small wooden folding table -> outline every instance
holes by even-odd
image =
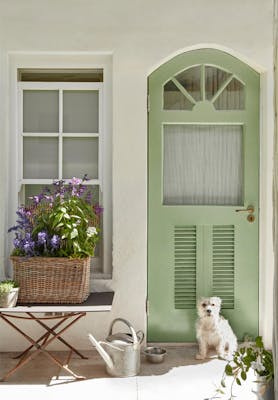
[[[85,379],[85,377],[77,374],[70,369],[68,365],[70,361],[72,353],[76,353],[80,358],[85,359],[87,358],[72,345],[65,340],[61,335],[76,323],[81,318],[85,316],[87,312],[97,312],[110,311],[112,306],[114,292],[98,292],[96,293],[91,293],[88,299],[83,304],[54,304],[18,305],[12,308],[0,308],[0,318],[23,336],[30,342],[30,346],[28,347],[15,358],[19,359],[17,365],[6,373],[0,380],[4,381],[7,379],[20,368],[36,357],[39,353],[43,353],[57,365],[68,372],[76,379]],[[45,329],[45,333],[36,339],[33,339],[30,335],[23,331],[23,328],[15,324],[15,320],[28,320],[36,323]],[[60,340],[66,347],[70,349],[69,354],[64,364],[46,349],[48,345],[55,340]],[[48,326],[46,321],[53,321],[55,325]],[[34,347],[35,351],[30,352]]]

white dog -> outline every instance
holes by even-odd
[[[196,356],[196,359],[206,359],[209,347],[214,347],[218,355],[222,358],[230,357],[237,348],[237,339],[228,321],[220,315],[221,301],[220,297],[212,297],[208,298],[201,298],[198,303],[198,313],[199,317],[196,323],[196,330],[199,347],[199,352]]]

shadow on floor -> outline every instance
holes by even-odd
[[[18,385],[45,385],[49,386],[68,383],[76,381],[68,372],[58,367],[43,354],[39,354],[27,364],[23,366],[18,370],[5,382],[1,382],[1,385],[9,384]],[[162,375],[167,373],[172,369],[176,367],[201,364],[209,361],[200,361],[195,359],[195,355],[198,347],[194,345],[190,346],[186,345],[184,346],[165,346],[167,354],[163,363],[155,364],[148,362],[143,354],[141,356],[141,370],[139,376],[145,376]],[[107,373],[105,367],[105,363],[97,352],[93,350],[91,351],[84,351],[83,353],[89,359],[80,359],[77,355],[73,355],[70,361],[69,367],[76,373],[80,375],[85,376],[87,380],[92,379],[111,378]],[[18,353],[5,352],[7,353],[0,353],[0,376],[2,377],[5,373],[16,365],[19,360],[13,359]],[[68,352],[51,352],[61,361],[66,361]]]

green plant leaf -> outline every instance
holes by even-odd
[[[244,380],[248,379],[247,378],[246,372],[244,371],[242,371],[241,374],[241,378]]]
[[[239,385],[241,385],[241,382],[239,378],[236,378],[236,383]]]
[[[233,376],[233,370],[230,364],[227,364],[225,368],[225,373],[229,376]]]
[[[256,336],[255,342],[257,347],[260,348],[264,348],[263,342],[262,340],[262,336],[258,336],[257,338]]]

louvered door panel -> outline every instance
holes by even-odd
[[[174,233],[174,246],[175,282],[174,291],[175,295],[174,300],[176,309],[191,309],[196,307],[196,226],[175,226]]]
[[[235,267],[235,230],[233,225],[214,225],[212,232],[212,265],[213,295],[221,297],[222,301],[222,308],[227,309],[234,309],[234,289]]]

